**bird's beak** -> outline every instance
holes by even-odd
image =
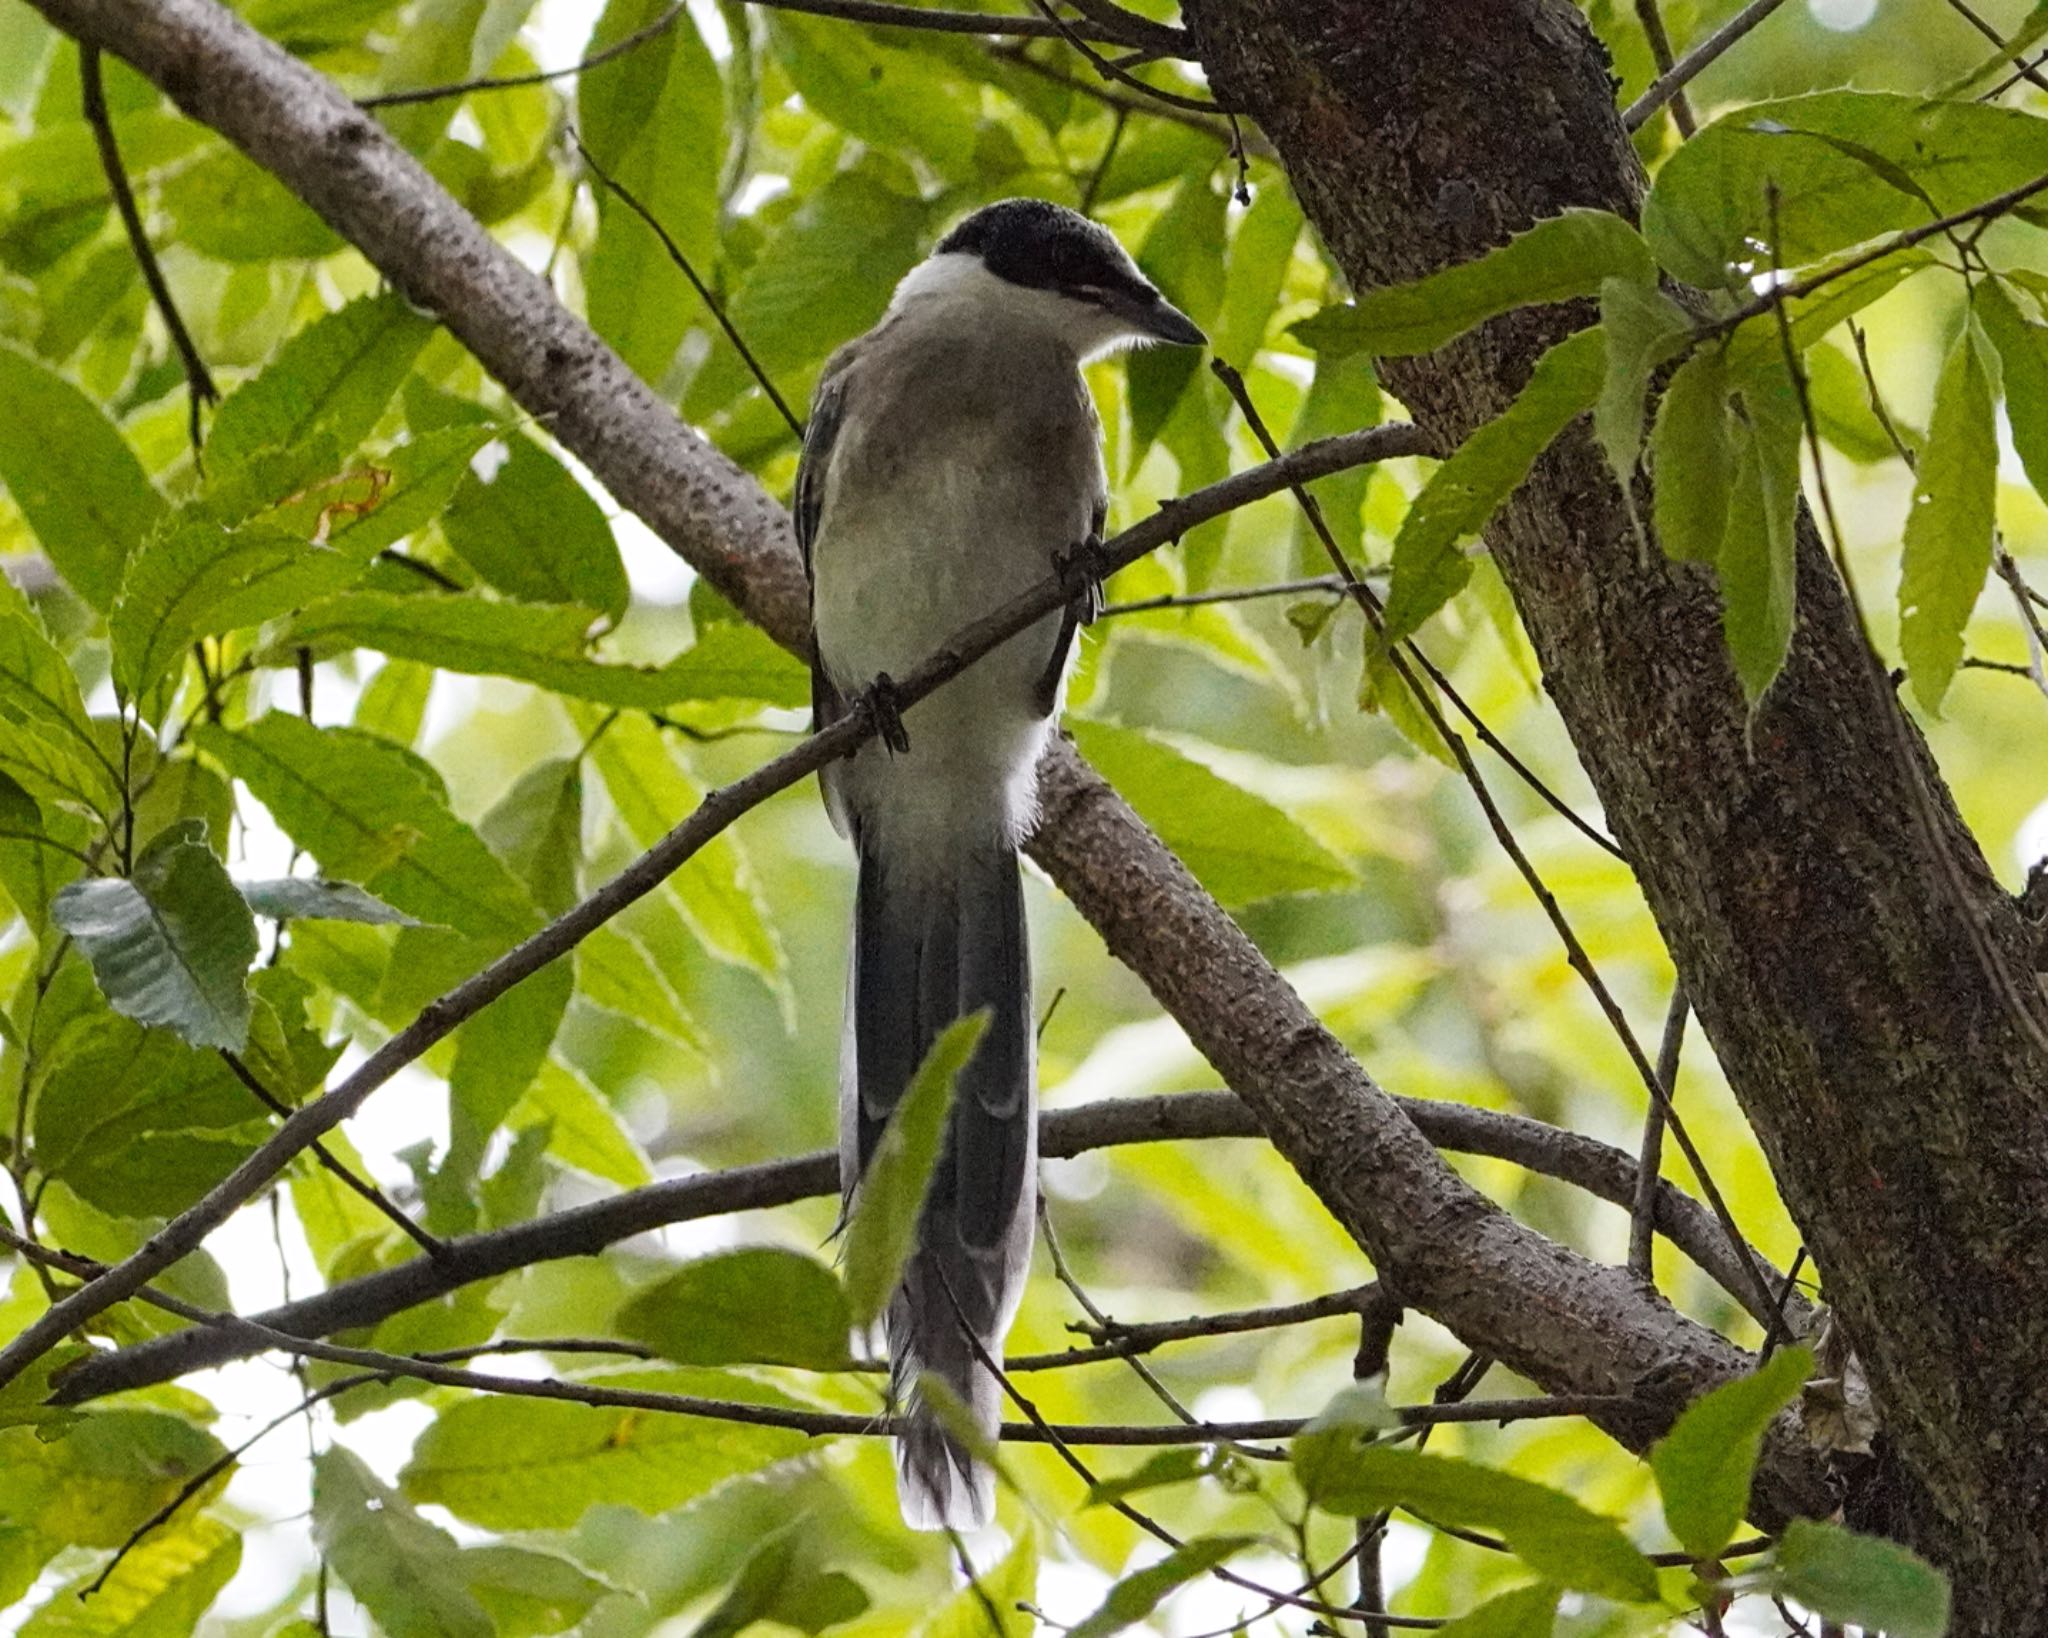
[[[1136,317],[1149,336],[1170,344],[1193,346],[1205,345],[1207,337],[1197,325],[1163,296],[1155,292],[1151,303]]]

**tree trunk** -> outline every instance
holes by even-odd
[[[1851,1521],[1900,1535],[1951,1570],[1961,1633],[2038,1632],[2048,1611],[2048,1302],[2048,1059],[2037,1045],[2047,1015],[2016,908],[1994,879],[1876,663],[1808,519],[1800,536],[1798,625],[1789,662],[1752,726],[1726,654],[1712,574],[1641,557],[1618,492],[1583,426],[1548,454],[1487,534],[1562,714],[1735,1092],[1756,1129],[1871,1381],[1887,1434],[1851,1504]],[[1606,54],[1572,6],[1550,0],[1186,0],[1185,8],[1218,94],[1255,118],[1275,144],[1308,215],[1358,288],[1402,282],[1474,256],[1570,205],[1636,214],[1644,178],[1617,114]],[[1590,318],[1581,307],[1512,314],[1428,358],[1387,362],[1387,383],[1447,445],[1505,407],[1544,347]]]

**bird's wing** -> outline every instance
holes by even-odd
[[[853,345],[841,348],[828,362],[816,388],[802,447],[792,503],[793,521],[807,582],[815,590],[814,549],[822,522],[830,463],[844,414],[849,368],[857,356]],[[816,638],[813,630],[812,698],[815,730],[824,728],[844,713],[844,701],[827,676],[821,659],[815,656]]]

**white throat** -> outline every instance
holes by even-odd
[[[926,322],[985,330],[993,328],[1056,341],[1082,363],[1150,338],[1124,320],[1096,306],[1049,290],[1016,284],[991,273],[978,256],[958,251],[932,256],[913,268],[899,283],[890,301],[889,314],[913,314]]]

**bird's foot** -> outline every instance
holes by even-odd
[[[878,738],[892,753],[903,754],[910,750],[910,741],[902,719],[902,707],[895,682],[886,672],[877,673],[862,695],[861,707],[868,717]]]
[[[1078,543],[1055,554],[1054,566],[1081,624],[1092,624],[1100,615],[1104,606],[1103,583],[1109,571],[1100,534],[1092,533]]]

